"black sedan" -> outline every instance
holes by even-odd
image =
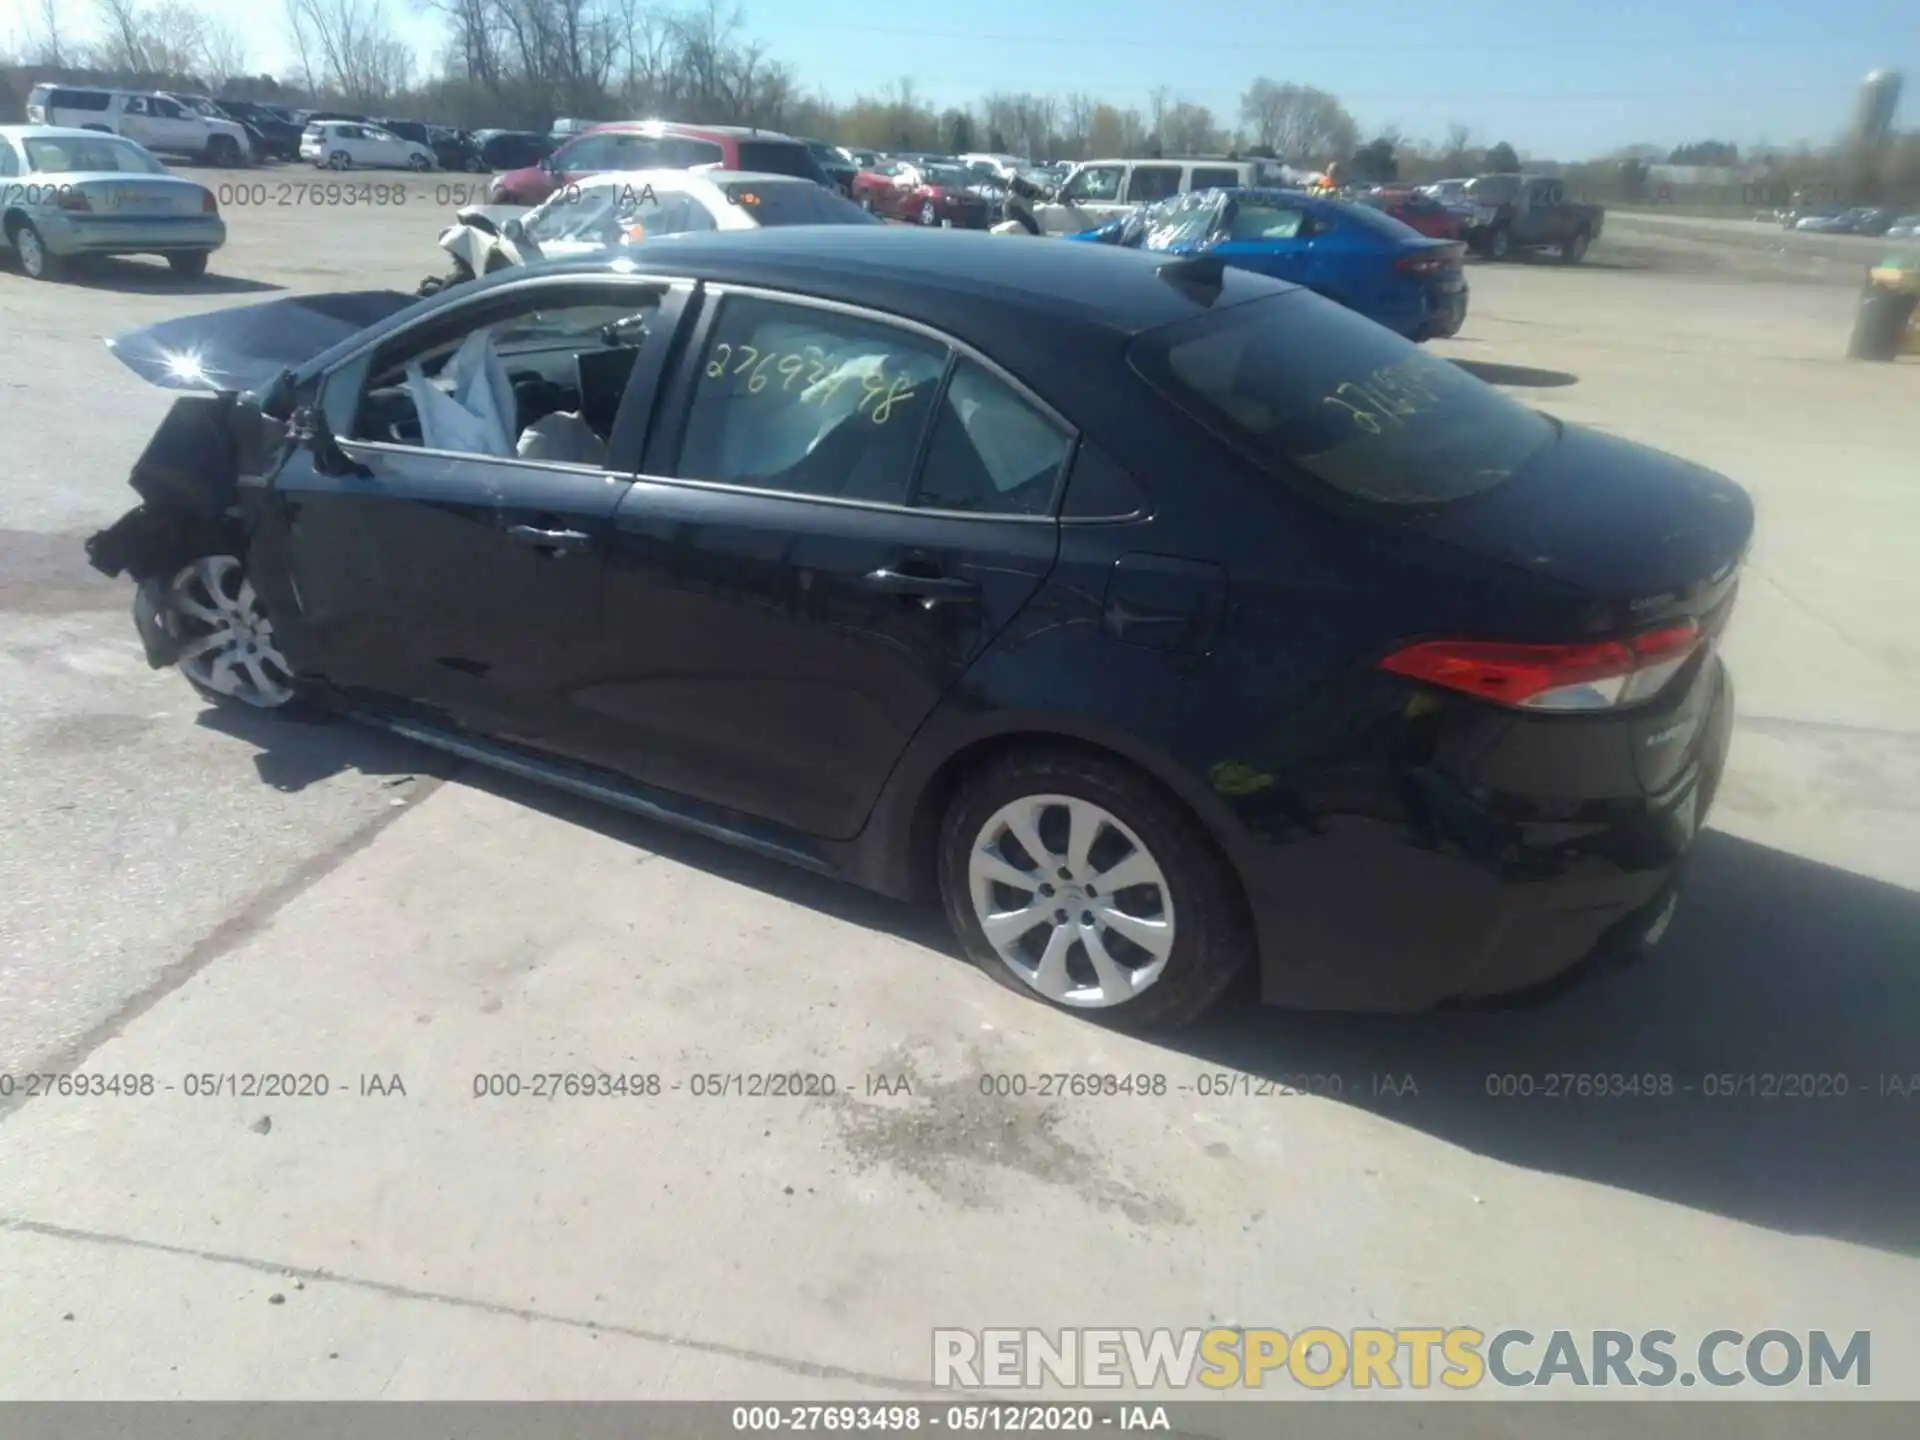
[[[1717,648],[1753,532],[1749,497],[1718,474],[1625,440],[1551,420],[1312,292],[1204,260],[875,226],[664,236],[615,258],[530,266],[425,300],[390,292],[283,300],[167,323],[116,341],[121,359],[157,384],[242,392],[180,399],[131,477],[144,504],[88,543],[94,565],[138,580],[135,615],[148,655],[225,702],[338,707],[419,740],[897,896],[938,895],[968,955],[1014,989],[1119,1022],[1165,1027],[1194,1019],[1251,963],[1271,1003],[1400,1011],[1529,989],[1657,938],[1724,765],[1733,699]]]

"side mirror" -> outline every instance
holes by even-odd
[[[288,439],[308,450],[313,457],[315,471],[323,475],[371,478],[372,471],[352,459],[342,450],[323,411],[310,405],[297,409],[289,421],[287,432]]]

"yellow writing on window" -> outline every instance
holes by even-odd
[[[1443,403],[1440,388],[1442,372],[1429,364],[1424,357],[1416,357],[1395,366],[1381,367],[1359,381],[1344,381],[1330,394],[1324,397],[1321,404],[1347,412],[1356,428],[1372,436],[1384,433],[1390,428],[1405,428],[1408,419],[1436,410]]]
[[[820,346],[810,345],[799,351],[762,350],[750,344],[721,342],[714,346],[704,370],[704,379],[729,383],[735,393],[756,396],[769,392],[783,393],[798,390],[796,398],[800,403],[824,405],[848,386],[859,385],[855,410],[877,426],[889,422],[897,406],[913,397],[918,385],[905,374],[896,372],[889,376],[883,364],[864,370],[853,364],[831,360]]]

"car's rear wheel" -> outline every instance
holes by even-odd
[[[462,168],[469,173],[482,173],[486,168],[484,158],[477,156],[468,156]]]
[[[23,273],[33,279],[50,281],[59,279],[63,268],[62,258],[47,249],[43,237],[30,220],[20,217],[9,223],[9,239]]]
[[[1118,762],[1071,750],[1037,749],[1002,757],[964,779],[948,810],[939,841],[939,880],[945,911],[969,958],[1006,986],[1062,1009],[1086,1013],[1135,1029],[1169,1029],[1193,1022],[1213,1004],[1251,957],[1252,941],[1237,883],[1199,822],[1160,787]]]
[[[432,168],[433,162],[424,156],[416,154],[409,156],[408,163],[409,168],[417,172],[425,172]]]
[[[293,672],[277,647],[272,626],[238,557],[206,556],[179,571],[168,590],[167,603],[180,649],[176,662],[183,675],[198,690],[212,698],[267,710],[285,709],[297,700]]]
[[[343,171],[349,169],[351,165],[351,158],[347,151],[335,150],[328,155],[326,163],[328,168],[338,171]]]
[[[1863,293],[1847,351],[1850,359],[1889,362],[1895,360],[1901,352],[1906,331],[1920,297],[1870,288]]]
[[[920,225],[928,227],[932,227],[938,224],[938,216],[936,208],[932,201],[924,202],[919,213]]]
[[[1506,227],[1498,226],[1488,232],[1484,244],[1485,253],[1489,259],[1496,261],[1506,260],[1511,250],[1511,237]]]
[[[1584,260],[1590,246],[1591,237],[1588,231],[1583,228],[1576,231],[1561,249],[1561,259],[1568,264],[1577,264]]]
[[[169,265],[175,274],[185,279],[197,279],[206,275],[209,266],[210,252],[204,251],[172,253],[166,257]]]

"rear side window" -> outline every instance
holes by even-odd
[[[1150,203],[1171,197],[1180,191],[1181,168],[1177,166],[1136,165],[1128,182],[1127,200],[1137,203]]]
[[[44,102],[56,108],[104,112],[110,107],[111,98],[108,92],[57,88],[49,91]]]
[[[716,143],[685,137],[670,137],[659,141],[658,164],[665,168],[692,168],[697,166],[724,163],[724,149]]]
[[[1232,188],[1242,185],[1242,179],[1239,171],[1232,168],[1217,168],[1197,167],[1192,171],[1191,189],[1196,190],[1219,187]]]
[[[1129,348],[1132,367],[1169,399],[1271,471],[1304,473],[1349,498],[1385,505],[1435,505],[1496,488],[1555,437],[1552,423],[1457,368],[1346,309],[1303,292],[1255,301],[1143,334]]]
[[[738,143],[738,166],[743,171],[788,175],[821,183],[826,181],[825,173],[803,146],[797,143],[747,140]]]

